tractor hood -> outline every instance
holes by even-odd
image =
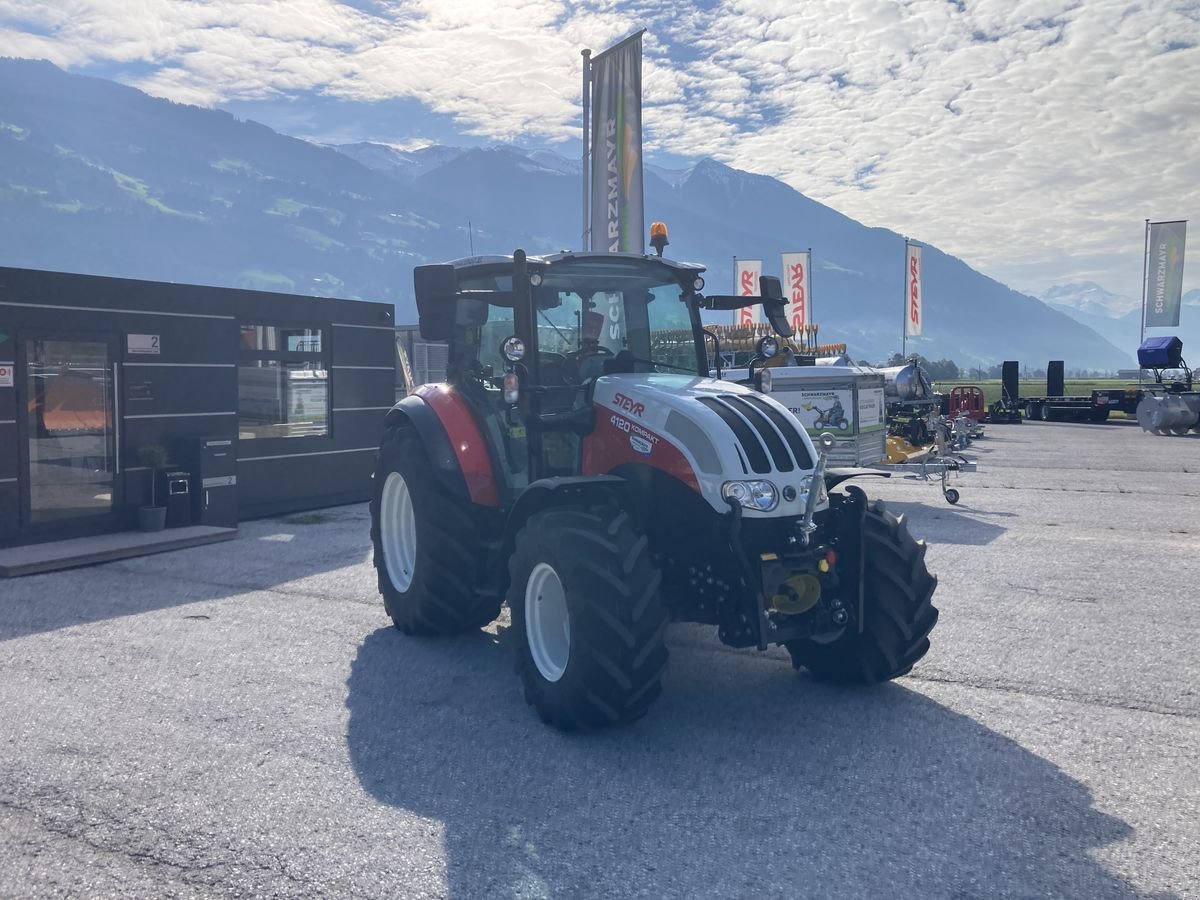
[[[774,510],[743,509],[747,517],[766,518],[803,515],[809,477],[818,456],[802,425],[785,407],[765,395],[739,384],[708,378],[669,374],[620,374],[601,377],[596,380],[593,399],[598,411],[597,427],[610,448],[611,468],[632,462],[649,465],[689,481],[719,513],[729,510],[721,491],[728,481],[766,481],[774,485],[780,500]]]

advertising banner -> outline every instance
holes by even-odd
[[[592,99],[591,160],[591,251],[644,253],[643,168],[642,161],[641,69],[642,46],[640,33],[599,55],[591,62]]]
[[[803,424],[810,435],[817,435],[824,431],[845,434],[851,433],[854,419],[853,394],[852,389],[789,389],[783,398],[778,397]]]
[[[798,336],[802,336],[806,325],[811,321],[810,306],[810,283],[809,279],[810,251],[782,253],[784,291],[790,302],[790,315],[793,332]]]
[[[1145,326],[1150,327],[1160,326],[1175,327],[1179,326],[1182,289],[1186,227],[1186,221],[1150,223],[1148,245],[1147,276],[1144,288],[1145,306]]]
[[[734,294],[738,296],[757,296],[759,292],[759,279],[762,273],[762,260],[738,258],[735,265],[735,275]],[[735,311],[734,325],[742,326],[750,326],[763,321],[761,305],[758,304]]]
[[[923,298],[921,280],[921,249],[919,245],[907,243],[905,285],[906,310],[905,317],[905,337],[921,336],[923,321]]]
[[[842,437],[853,433],[866,434],[883,430],[886,426],[884,414],[884,392],[882,388],[860,388],[856,405],[854,397],[855,392],[850,388],[815,387],[807,388],[784,386],[772,395],[786,406],[803,424],[807,432],[814,437],[826,431]]]

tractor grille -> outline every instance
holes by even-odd
[[[807,470],[813,467],[814,463],[794,421],[758,396],[749,398],[745,401],[759,408],[782,435],[794,458],[799,469]]]
[[[793,424],[782,414],[759,397],[742,397],[734,395],[698,398],[699,402],[715,412],[732,430],[753,473],[762,474],[776,470],[782,472],[811,468],[812,463],[802,439]]]

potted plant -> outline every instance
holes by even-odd
[[[150,470],[151,501],[149,506],[141,506],[138,510],[139,527],[144,531],[161,531],[165,526],[167,510],[165,506],[158,506],[156,500],[156,488],[159,471],[167,465],[168,457],[165,447],[158,445],[150,445],[139,449],[138,454],[139,462]]]

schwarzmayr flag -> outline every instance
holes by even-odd
[[[1179,326],[1182,289],[1186,227],[1186,221],[1150,223],[1148,245],[1147,278],[1145,289],[1145,326],[1150,327],[1160,326],[1175,327]]]
[[[593,251],[644,253],[643,177],[642,172],[641,69],[642,47],[641,32],[597,56],[591,63],[592,104],[591,157],[591,209],[590,246]]]

